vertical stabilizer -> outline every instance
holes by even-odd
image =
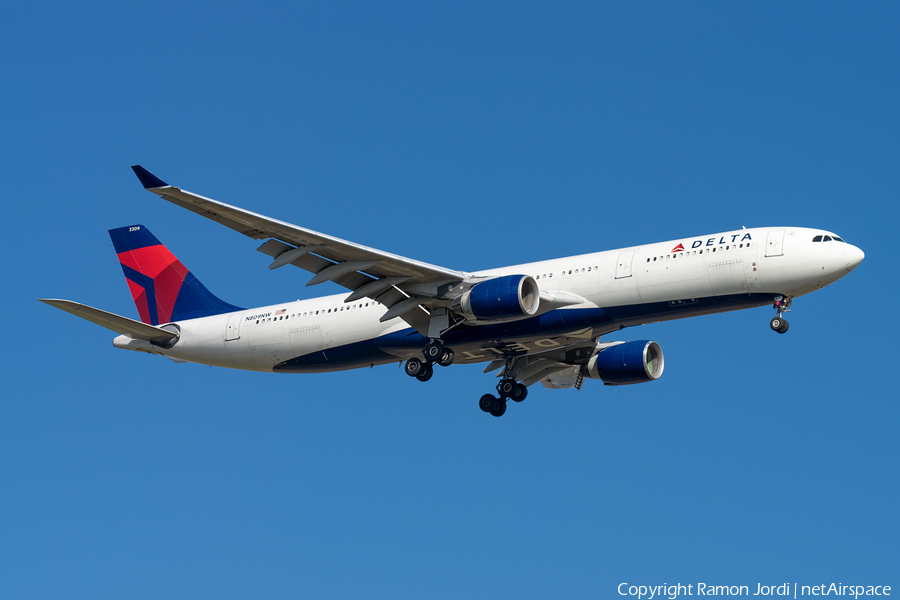
[[[116,229],[108,230],[141,319],[145,323],[153,325],[243,310],[216,297],[143,225],[134,225]]]

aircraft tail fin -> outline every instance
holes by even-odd
[[[155,326],[169,322],[196,318],[237,311],[242,309],[223,301],[211,292],[142,224],[108,230],[142,322]]]

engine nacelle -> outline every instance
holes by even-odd
[[[475,285],[454,301],[452,309],[470,320],[485,321],[507,321],[527,318],[536,314],[540,305],[540,295],[539,286],[530,275],[510,275],[487,280]]]
[[[599,343],[598,349],[581,370],[583,377],[602,380],[606,385],[624,385],[641,383],[658,379],[662,375],[664,367],[664,357],[660,345],[653,341],[644,340],[640,341],[621,342],[610,345]]]

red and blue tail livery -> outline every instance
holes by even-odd
[[[243,310],[220,299],[213,294],[142,224],[108,230],[141,319],[145,323],[156,326],[170,322],[216,315]]]

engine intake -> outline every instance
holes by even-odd
[[[537,313],[540,305],[540,293],[538,283],[529,275],[510,275],[495,278],[477,284],[453,302],[453,310],[471,320],[488,321],[516,320],[530,317]]]
[[[582,375],[589,378],[602,380],[606,385],[626,385],[646,382],[658,379],[662,375],[664,367],[664,357],[661,347],[656,342],[647,340],[623,342],[607,345],[602,343],[598,344],[598,349],[582,368]]]

